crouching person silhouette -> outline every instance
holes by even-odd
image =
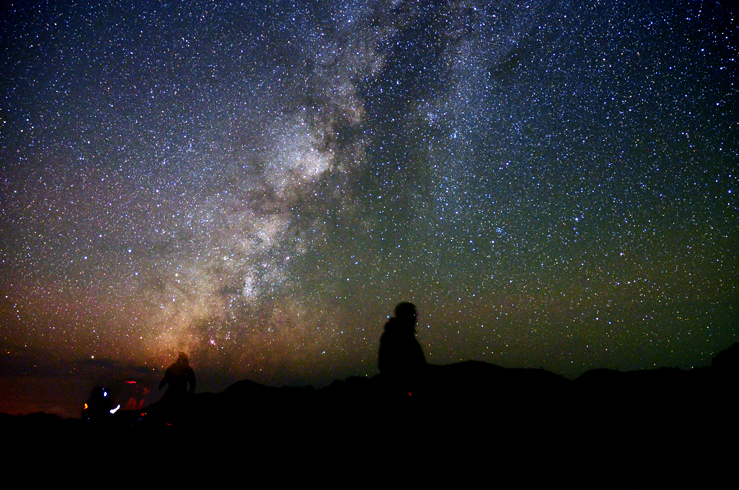
[[[415,306],[408,302],[402,302],[395,307],[394,316],[385,324],[383,334],[381,335],[378,359],[378,367],[381,373],[387,380],[393,390],[406,396],[413,396],[413,392],[423,385],[427,365],[423,351],[415,336],[417,315]]]

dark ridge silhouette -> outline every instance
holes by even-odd
[[[718,353],[718,355],[712,359],[711,367],[719,371],[723,374],[735,376],[739,373],[739,342],[736,342],[730,347]]]
[[[603,369],[591,370],[573,381],[542,369],[510,369],[474,360],[443,366],[429,365],[421,387],[414,394],[399,393],[383,374],[337,380],[325,388],[301,387],[272,388],[247,380],[239,381],[220,393],[185,394],[177,404],[160,401],[141,411],[122,410],[112,415],[89,420],[67,419],[41,413],[19,416],[0,414],[0,430],[10,437],[78,437],[102,440],[156,441],[164,436],[192,444],[218,442],[234,439],[275,449],[289,443],[307,444],[311,441],[331,441],[337,448],[360,444],[377,451],[392,451],[409,444],[417,448],[433,443],[436,447],[486,441],[495,446],[524,451],[532,445],[554,444],[562,451],[585,447],[619,447],[637,444],[681,445],[711,445],[735,425],[734,396],[739,378],[736,370],[739,342],[716,356],[712,366],[691,370],[671,368],[626,372]]]

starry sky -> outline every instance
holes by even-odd
[[[202,391],[220,391],[236,380],[249,379],[269,385],[322,385],[353,375],[375,375],[379,334],[395,303],[413,301],[419,309],[418,337],[429,362],[441,364],[474,359],[509,367],[541,367],[572,378],[592,368],[639,369],[661,366],[698,367],[738,339],[739,143],[737,13],[722,2],[680,1],[260,1],[5,1],[0,9],[0,297],[0,410],[59,410],[82,402],[95,383],[136,376],[158,380],[180,351],[188,352]]]

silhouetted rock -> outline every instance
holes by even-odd
[[[739,371],[739,342],[735,342],[732,346],[718,353],[717,356],[712,359],[711,367],[716,370],[721,371],[722,375],[724,373],[736,376]]]

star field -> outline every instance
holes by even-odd
[[[315,2],[9,2],[0,15],[0,339],[5,377],[79,376],[91,359],[128,369],[162,369],[186,350],[205,391],[245,378],[268,384],[323,384],[352,375],[374,375],[380,329],[396,302],[413,301],[419,309],[419,339],[430,362],[440,364],[475,359],[510,367],[540,367],[572,377],[596,367],[623,369],[705,366],[716,353],[737,340],[739,207],[736,14],[721,2],[513,2],[396,0]]]

